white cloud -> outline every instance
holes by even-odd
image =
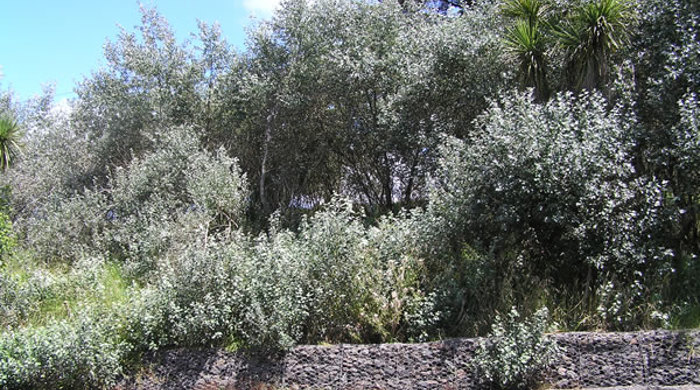
[[[255,16],[260,17],[267,17],[271,16],[274,10],[278,7],[282,0],[244,0],[243,5],[249,12]]]
[[[4,78],[3,67],[4,66],[0,65],[0,81]]]

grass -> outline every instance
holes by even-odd
[[[17,305],[17,311],[24,313],[17,323],[8,324],[0,318],[0,325],[12,327],[19,326],[41,326],[55,320],[67,319],[82,306],[89,306],[107,309],[124,302],[128,299],[129,289],[136,284],[125,277],[119,265],[111,262],[98,262],[79,270],[64,264],[45,264],[32,260],[33,256],[26,253],[18,253],[7,260],[0,270],[7,277],[14,281],[16,288],[15,294],[10,298],[15,302],[5,302],[8,306]]]
[[[689,304],[685,306],[672,316],[670,320],[671,329],[681,330],[679,329],[700,329],[700,303],[695,303],[693,304]]]

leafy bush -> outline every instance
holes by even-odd
[[[698,96],[694,93],[688,93],[678,103],[680,119],[675,125],[666,131],[671,141],[670,145],[662,150],[662,154],[657,162],[668,169],[672,194],[670,205],[678,209],[677,227],[679,235],[685,236],[691,239],[700,235],[700,177],[698,173],[700,169],[700,106],[698,102]],[[698,254],[691,251],[698,251],[688,242],[689,249],[679,248],[679,251],[687,250],[689,255]]]
[[[589,268],[624,273],[629,276],[633,271],[658,264],[665,252],[654,240],[654,230],[664,221],[660,208],[663,198],[663,187],[652,179],[638,178],[632,162],[631,122],[598,95],[560,95],[545,105],[536,104],[529,95],[506,94],[476,121],[480,129],[470,142],[448,138],[441,157],[440,185],[431,198],[430,211],[453,228],[457,238],[473,244],[482,251],[493,254],[499,262],[522,263],[559,283],[568,283],[586,278]]]
[[[20,226],[25,229],[25,243],[26,247],[33,249],[39,257],[48,262],[57,261],[72,262],[82,257],[100,253],[102,238],[108,223],[106,213],[108,209],[106,199],[101,193],[89,190],[81,194],[76,194],[71,197],[65,198],[55,196],[50,198],[42,206],[40,211],[36,210],[32,216],[25,220],[20,220]]]
[[[376,319],[373,329],[380,336],[379,340],[399,340],[424,341],[437,336],[439,332],[439,325],[446,315],[438,303],[442,292],[427,284],[428,271],[426,265],[426,255],[420,243],[423,238],[418,236],[422,231],[417,227],[423,222],[420,218],[421,212],[414,213],[402,213],[396,216],[387,216],[380,218],[375,227],[368,228],[368,239],[367,248],[369,260],[366,268],[383,271],[380,275],[369,272],[364,273],[368,279],[365,285],[371,292],[372,300],[368,307],[367,314],[374,313],[370,318]]]
[[[166,22],[154,11],[144,10],[140,36],[125,31],[106,48],[108,66],[83,82],[71,116],[50,114],[51,93],[22,108],[0,91],[0,106],[28,128],[27,153],[0,178],[12,190],[9,217],[0,213],[0,373],[0,388],[109,386],[130,353],[172,346],[237,346],[281,350],[301,342],[376,342],[483,334],[495,313],[516,306],[531,312],[545,300],[568,324],[625,329],[670,323],[667,309],[676,305],[692,314],[697,302],[700,171],[698,117],[697,5],[679,0],[654,0],[638,5],[643,21],[631,49],[616,52],[627,57],[612,103],[594,93],[547,96],[500,91],[515,80],[502,43],[506,25],[499,3],[475,2],[459,17],[401,8],[395,3],[372,4],[341,0],[312,2],[288,1],[274,20],[262,23],[250,38],[250,51],[238,57],[221,38],[219,29],[201,25],[201,47],[179,46]],[[492,337],[480,350],[481,373],[497,387],[519,388],[533,384],[556,348],[541,336],[544,311],[522,324],[516,311],[492,326]],[[570,70],[559,52],[545,53],[549,68],[563,74]],[[561,14],[582,2],[555,1],[543,18]],[[288,229],[283,215],[307,214]],[[427,207],[399,212],[398,204]],[[16,237],[22,249],[9,257]],[[608,90],[601,66],[599,87]],[[258,187],[249,193],[247,173]]]
[[[114,384],[121,371],[123,358],[128,351],[128,346],[119,339],[123,323],[117,316],[85,310],[80,310],[73,319],[55,322],[45,326],[24,328],[0,334],[0,387],[11,389],[38,389],[106,387]]]
[[[17,243],[14,231],[12,226],[12,222],[9,217],[4,211],[0,211],[0,266],[1,268],[4,262],[4,258],[12,253]]]
[[[652,147],[649,152],[654,152],[665,144],[667,140],[663,133],[665,127],[673,126],[678,120],[679,115],[677,103],[687,93],[697,91],[700,84],[700,69],[699,62],[700,36],[697,31],[700,24],[700,7],[697,3],[680,0],[652,0],[639,3],[641,21],[639,30],[634,38],[630,48],[635,65],[639,89],[639,112],[649,132],[645,137]]]
[[[231,241],[225,242],[217,241],[214,236],[206,243],[199,241],[170,254],[157,263],[158,268],[151,279],[153,283],[132,296],[130,307],[133,313],[128,316],[132,318],[129,334],[134,344],[151,350],[170,345],[220,345],[237,337],[247,302],[241,280],[247,276],[241,271],[246,261],[248,240],[237,234]]]
[[[34,125],[39,127],[27,140],[23,154],[16,166],[6,172],[0,179],[13,189],[10,197],[13,217],[19,220],[19,225],[23,227],[23,220],[41,213],[42,206],[58,198],[66,198],[83,192],[84,188],[93,186],[95,180],[100,181],[104,178],[93,177],[94,167],[94,153],[88,141],[77,135],[68,121],[64,118],[44,117],[44,123]]]
[[[309,340],[358,341],[362,340],[385,341],[422,333],[434,325],[437,315],[425,316],[423,325],[408,320],[417,320],[414,311],[424,310],[431,298],[422,290],[423,266],[416,247],[410,244],[416,240],[411,230],[412,222],[404,217],[381,219],[376,227],[365,227],[362,223],[363,215],[353,212],[351,203],[346,199],[336,199],[323,210],[301,224],[296,253],[302,253],[306,277],[311,296],[309,320],[307,326]]]
[[[35,326],[44,325],[55,320],[68,318],[79,305],[86,304],[109,308],[122,302],[129,283],[117,264],[106,262],[102,257],[84,257],[69,268],[48,266],[32,259],[28,253],[23,252],[14,256],[0,271],[0,327],[7,329],[17,329],[23,326]]]
[[[543,333],[547,328],[549,312],[546,308],[539,309],[532,317],[524,321],[520,321],[520,315],[514,307],[505,319],[497,316],[490,332],[486,339],[482,342],[475,357],[475,368],[479,374],[483,376],[484,383],[500,389],[524,389],[535,388],[545,371],[556,359],[561,350],[555,341],[546,338]]]
[[[188,241],[191,235],[205,234],[239,226],[245,205],[246,178],[241,173],[235,161],[220,151],[216,156],[202,150],[196,137],[186,129],[176,128],[162,133],[154,142],[162,145],[158,150],[133,161],[128,168],[118,168],[103,188],[85,189],[82,193],[65,197],[53,196],[40,203],[28,217],[20,221],[29,245],[45,260],[75,261],[85,254],[105,254],[129,263],[134,272],[138,273],[153,267],[152,262],[175,243]]]
[[[700,166],[700,106],[698,102],[698,96],[694,93],[689,93],[678,103],[681,116],[679,123],[672,130],[674,144],[672,149],[666,151],[678,162],[677,171],[677,175],[681,176],[678,180],[684,182],[688,187],[686,191],[696,196],[700,193],[700,176],[697,171]]]
[[[137,274],[153,268],[157,258],[164,255],[174,244],[191,242],[193,238],[238,226],[241,222],[246,200],[247,184],[245,176],[240,172],[236,160],[228,157],[221,151],[215,155],[202,150],[198,139],[188,129],[174,128],[163,133],[153,142],[162,145],[156,151],[134,160],[128,168],[118,169],[110,180],[107,192],[111,205],[106,211],[110,217],[109,228],[105,234],[106,250],[114,256],[124,260]]]
[[[150,287],[134,298],[135,321],[130,332],[148,348],[158,348],[165,345],[218,345],[225,343],[264,349],[286,349],[299,342],[337,341],[384,341],[426,336],[436,324],[438,315],[432,311],[431,296],[423,292],[419,282],[422,268],[406,243],[411,232],[393,220],[386,219],[376,227],[363,227],[360,215],[354,212],[348,201],[338,199],[311,218],[303,222],[298,233],[280,229],[254,239],[236,231],[202,238],[167,254],[160,259]]]
[[[668,132],[672,141],[671,146],[663,150],[663,156],[660,160],[661,165],[672,170],[670,177],[671,189],[667,194],[667,208],[673,212],[675,225],[668,236],[668,241],[674,243],[673,249],[676,255],[672,265],[674,271],[669,289],[671,299],[688,300],[696,305],[700,302],[700,290],[690,287],[700,274],[700,263],[698,259],[700,248],[697,244],[700,233],[700,173],[700,114],[700,106],[698,102],[698,96],[694,93],[687,93],[678,103],[680,119]]]

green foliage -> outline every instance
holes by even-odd
[[[696,304],[689,304],[680,308],[674,318],[671,320],[673,328],[678,329],[695,329],[700,328],[700,305]]]
[[[5,261],[5,258],[13,253],[15,246],[16,248],[17,242],[16,237],[12,226],[12,222],[9,217],[5,212],[0,211],[0,267],[2,267]]]
[[[505,67],[500,60],[499,36],[490,28],[498,28],[497,20],[493,20],[495,6],[484,5],[465,12],[468,19],[404,12],[393,2],[376,4],[330,0],[310,4],[305,1],[290,1],[271,22],[264,23],[251,35],[248,63],[229,86],[231,94],[240,94],[237,112],[241,119],[234,154],[241,156],[241,164],[255,185],[253,200],[264,218],[276,208],[287,209],[307,202],[315,206],[338,193],[348,196],[359,196],[373,214],[394,210],[397,203],[411,204],[423,195],[426,187],[426,173],[431,169],[439,131],[467,134],[469,121],[486,105],[486,96],[494,95],[504,82],[501,77]],[[300,136],[308,141],[299,146]]]
[[[695,28],[700,22],[700,9],[695,2],[675,1],[661,2],[652,1],[641,4],[640,13],[643,23],[634,39],[634,50],[639,54],[635,62],[638,84],[638,112],[643,126],[639,132],[639,167],[642,174],[655,176],[668,182],[667,204],[675,217],[676,223],[673,229],[667,232],[667,240],[677,255],[674,267],[679,270],[692,269],[693,259],[700,250],[698,245],[697,182],[694,168],[696,152],[693,145],[697,136],[697,122],[696,93],[700,76],[696,58],[700,39]],[[650,24],[658,25],[659,29],[649,29]],[[686,290],[679,286],[677,290]]]
[[[161,145],[158,150],[132,162],[128,169],[117,169],[103,189],[91,189],[66,198],[52,197],[42,205],[38,205],[29,218],[20,221],[28,241],[37,254],[46,260],[75,261],[84,255],[104,254],[131,264],[137,273],[148,267],[149,261],[162,254],[172,245],[179,242],[187,242],[190,235],[202,235],[238,226],[245,207],[246,178],[240,172],[235,160],[228,157],[221,151],[216,155],[201,150],[198,140],[186,129],[174,128],[160,135],[160,139],[152,141]]]
[[[471,133],[473,119],[488,106],[489,99],[494,98],[513,81],[508,62],[504,60],[504,49],[502,43],[506,24],[501,16],[499,5],[491,2],[479,2],[458,18],[442,19],[435,20],[415,33],[409,29],[407,34],[417,37],[422,61],[412,66],[413,71],[425,69],[413,76],[406,94],[411,103],[402,113],[408,121],[401,125],[414,127],[418,124],[432,125],[433,130],[459,137],[467,137]],[[437,146],[428,144],[433,152]]]
[[[153,141],[162,145],[159,149],[136,160],[126,169],[118,169],[111,177],[108,192],[109,207],[103,211],[105,219],[109,219],[109,228],[105,234],[106,249],[114,256],[126,261],[138,274],[149,268],[158,257],[165,254],[171,247],[189,242],[196,237],[205,237],[209,234],[236,226],[241,222],[244,209],[247,187],[245,175],[241,174],[236,161],[221,153],[214,155],[202,150],[196,137],[188,129],[176,128],[160,134],[160,139]]]
[[[629,35],[636,18],[631,1],[625,0],[592,0],[576,8],[571,16],[555,27],[554,31],[558,38],[560,45],[566,50],[570,69],[570,87],[576,90],[584,89],[591,90],[595,88],[606,92],[609,79],[609,56],[629,41]]]
[[[3,328],[12,329],[30,325],[39,326],[58,320],[68,318],[78,305],[91,305],[110,308],[126,300],[126,291],[130,284],[118,265],[106,262],[100,258],[85,257],[71,268],[47,266],[37,263],[25,253],[18,253],[7,262],[0,272],[0,283],[3,287],[0,296],[2,318],[0,324]]]
[[[31,127],[37,127],[27,140],[22,159],[12,169],[5,171],[2,178],[4,183],[13,190],[8,197],[12,206],[12,215],[18,227],[22,225],[22,221],[42,213],[41,209],[46,205],[81,193],[87,187],[92,187],[98,179],[94,176],[95,158],[91,143],[83,137],[78,136],[65,116],[54,116],[48,109],[44,114],[38,113],[32,114],[44,119],[35,118],[31,120]]]
[[[308,333],[309,340],[387,341],[411,337],[419,337],[430,330],[440,313],[419,320],[415,314],[426,304],[430,305],[430,297],[421,290],[422,263],[417,253],[407,244],[413,241],[413,232],[407,229],[412,225],[401,218],[381,220],[377,227],[366,228],[362,226],[362,216],[352,212],[351,205],[345,201],[334,201],[326,210],[318,213],[302,224],[299,237],[301,246],[296,252],[306,254],[306,274],[312,294]],[[414,323],[416,319],[423,323]]]
[[[700,247],[693,244],[693,238],[700,237],[700,176],[697,171],[700,167],[700,108],[698,104],[697,97],[693,92],[685,96],[679,103],[680,121],[670,131],[672,145],[664,151],[664,155],[661,160],[665,165],[672,164],[671,179],[674,201],[679,210],[678,229],[691,238],[690,242],[683,243],[689,247],[679,249],[683,252],[699,253]]]
[[[131,296],[129,317],[131,320],[128,333],[132,343],[142,349],[155,349],[171,345],[221,345],[228,337],[236,337],[245,308],[246,302],[240,279],[246,276],[238,273],[238,267],[244,267],[242,263],[245,259],[245,239],[227,244],[217,242],[213,236],[208,243],[200,241],[196,244],[188,246],[162,260],[150,286]]]
[[[18,122],[5,114],[1,114],[0,117],[0,170],[5,170],[12,164],[13,164],[20,154],[22,147],[21,140],[23,136]]]
[[[128,351],[127,345],[121,342],[120,333],[124,323],[117,317],[109,314],[80,310],[73,319],[53,322],[44,326],[24,328],[3,333],[0,337],[0,386],[9,389],[24,389],[29,388],[40,389],[105,387],[114,385],[121,371],[123,358]]]
[[[152,288],[144,290],[134,303],[136,314],[130,316],[144,321],[134,323],[130,333],[152,349],[166,345],[217,345],[234,340],[243,346],[267,349],[286,349],[299,342],[323,340],[331,342],[371,340],[376,342],[427,336],[437,321],[440,314],[430,312],[428,317],[423,316],[432,299],[419,288],[420,264],[405,248],[409,232],[393,221],[385,221],[377,228],[365,228],[346,201],[337,200],[312,218],[302,223],[298,233],[282,230],[252,239],[240,233],[215,236],[172,253],[160,262]]]
[[[608,110],[605,102],[599,95],[584,95],[577,98],[570,95],[561,95],[545,105],[535,104],[528,95],[513,94],[502,97],[500,103],[494,103],[478,121],[481,130],[469,144],[455,139],[448,139],[441,160],[443,184],[433,195],[432,209],[449,220],[468,241],[478,243],[486,250],[516,250],[512,254],[500,252],[500,256],[537,261],[542,256],[537,269],[564,267],[570,276],[587,264],[611,270],[620,270],[647,262],[655,250],[647,235],[652,231],[655,213],[662,198],[661,187],[652,181],[645,181],[636,177],[630,154],[633,145],[629,137],[629,121],[622,118],[616,109]],[[551,263],[555,258],[562,263]]]
[[[549,89],[546,78],[547,72],[545,60],[546,48],[546,39],[541,27],[544,10],[544,4],[537,0],[513,0],[505,2],[503,9],[504,14],[516,19],[514,27],[510,29],[506,35],[505,42],[507,49],[519,64],[519,70],[525,87],[534,87],[537,99],[541,101],[547,100],[549,96]]]
[[[196,93],[197,82],[200,82],[200,72],[188,47],[178,44],[167,21],[153,9],[141,8],[141,24],[138,28],[138,35],[122,29],[116,42],[108,42],[105,46],[105,57],[107,65],[84,80],[76,91],[79,97],[73,115],[79,134],[94,143],[92,148],[96,153],[98,173],[104,177],[107,173],[106,168],[125,165],[133,158],[153,149],[152,138],[160,129],[180,125],[192,125],[191,117],[199,97]]]
[[[19,229],[24,231],[27,246],[36,252],[39,257],[48,262],[65,261],[74,261],[85,255],[98,254],[98,251],[93,250],[101,241],[101,236],[108,222],[105,215],[107,209],[104,197],[95,192],[87,192],[81,195],[76,195],[70,198],[63,198],[55,197],[51,199],[39,209],[35,211],[30,219],[17,221]]]
[[[540,309],[531,317],[524,321],[520,321],[520,314],[513,307],[505,319],[497,316],[488,337],[481,344],[475,358],[475,367],[478,373],[483,376],[484,384],[499,389],[528,389],[535,388],[543,378],[544,371],[555,362],[561,350],[554,340],[546,338],[543,334],[547,328],[549,312],[546,308]]]
[[[510,52],[516,57],[519,62],[520,73],[524,76],[524,85],[528,87],[535,87],[536,92],[539,100],[543,101],[547,99],[549,92],[546,80],[546,70],[544,61],[544,46],[542,37],[537,23],[531,24],[523,20],[519,20],[513,29],[511,29],[506,37],[506,43]]]
[[[514,299],[513,304],[536,293],[544,283],[551,292],[592,291],[609,276],[623,285],[643,280],[640,275],[656,275],[662,279],[668,274],[673,252],[666,249],[663,232],[671,223],[662,207],[664,196],[662,183],[638,177],[632,162],[631,122],[615,108],[610,109],[600,95],[560,95],[545,105],[536,104],[530,96],[516,93],[504,96],[478,119],[480,130],[469,143],[454,139],[447,139],[440,162],[440,185],[431,196],[428,212],[436,222],[439,233],[436,240],[453,253],[453,260],[466,242],[480,254],[477,261],[464,264],[486,269],[472,272],[473,276],[482,275],[480,285],[508,299]],[[503,291],[501,282],[506,286],[514,283],[514,291]],[[596,304],[586,303],[587,310],[596,310]],[[438,265],[450,274],[450,266]]]
[[[633,46],[632,51],[636,53],[635,64],[641,86],[639,90],[642,106],[642,112],[650,124],[657,125],[663,120],[666,126],[677,120],[677,103],[685,93],[697,91],[700,79],[700,69],[698,65],[698,45],[700,45],[700,37],[697,32],[697,27],[700,22],[700,8],[697,3],[679,0],[661,1],[655,0],[640,3],[640,29],[632,39]]]
[[[626,49],[635,26],[636,16],[634,2],[623,0],[612,0],[570,1],[508,0],[502,4],[502,13],[513,21],[504,37],[505,48],[518,67],[523,86],[534,88],[536,97],[541,102],[545,101],[551,96],[547,79],[562,78],[559,83],[561,89],[577,91],[586,90],[591,91],[595,89],[604,93],[608,98],[612,98],[611,91],[612,82],[610,69],[613,54],[621,49]]]
[[[456,15],[408,10],[395,4],[334,0],[292,0],[250,33],[247,51],[237,54],[224,40],[219,29],[202,23],[196,44],[179,44],[166,21],[153,10],[142,10],[142,24],[134,34],[125,30],[104,48],[108,65],[85,79],[69,111],[51,110],[52,92],[20,104],[8,93],[0,93],[0,110],[16,118],[15,125],[27,131],[26,152],[0,176],[9,191],[0,218],[0,388],[109,387],[123,367],[146,351],[175,346],[205,346],[279,350],[301,343],[417,341],[446,336],[472,336],[486,333],[495,314],[516,307],[531,313],[545,301],[564,328],[622,330],[697,323],[700,167],[697,92],[697,6],[678,0],[633,3],[625,1],[508,0],[504,3],[476,2]],[[524,322],[515,311],[494,326],[480,353],[481,372],[495,387],[514,388],[533,385],[555,349],[543,336],[544,311]],[[560,88],[585,92],[550,94],[549,85],[568,72],[572,79],[560,82]],[[614,81],[609,66],[625,61]],[[517,80],[532,93],[510,91]],[[644,23],[634,24],[636,11]]]
[[[524,19],[526,21],[531,25],[536,23],[544,11],[546,4],[538,0],[507,0],[503,2],[503,11],[505,15],[514,18]]]

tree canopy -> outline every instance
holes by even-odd
[[[520,0],[452,2],[371,2],[352,0],[291,0],[249,32],[245,51],[229,46],[218,27],[201,23],[192,41],[179,42],[165,19],[156,10],[143,8],[141,24],[133,31],[124,29],[105,46],[105,66],[84,77],[68,112],[51,110],[52,92],[26,102],[16,101],[11,92],[0,91],[0,165],[7,201],[0,218],[0,388],[110,387],[123,367],[144,352],[175,346],[209,346],[265,351],[285,349],[297,343],[414,341],[485,334],[502,313],[548,313],[561,330],[698,327],[700,264],[700,111],[698,107],[700,9],[695,2],[676,0]]]

